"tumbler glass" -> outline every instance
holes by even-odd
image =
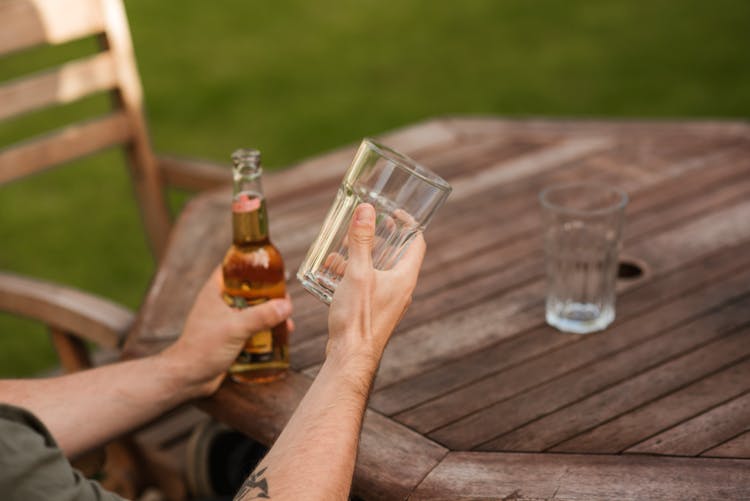
[[[540,197],[544,219],[544,244],[547,282],[546,319],[548,324],[564,332],[584,334],[605,329],[615,319],[615,287],[624,211],[628,198],[626,193],[616,188],[598,183],[581,182],[550,187],[541,192]]]
[[[387,270],[395,265],[412,239],[420,232],[424,231],[434,214],[445,201],[451,190],[450,185],[440,177],[404,155],[366,137],[362,142],[339,188],[321,229],[300,267],[297,276],[306,289],[329,305],[337,286],[342,279],[348,257],[348,247],[347,234],[350,220],[357,205],[364,202],[372,204],[376,211],[376,225],[375,240],[372,253],[373,264],[376,269]]]

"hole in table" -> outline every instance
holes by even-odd
[[[641,264],[634,261],[627,260],[619,261],[617,275],[618,279],[629,280],[633,280],[643,276],[644,272],[643,266]]]

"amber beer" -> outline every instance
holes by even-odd
[[[234,185],[232,208],[233,242],[223,261],[224,299],[230,307],[242,309],[273,299],[285,297],[285,278],[283,260],[278,250],[269,240],[268,219],[261,183],[260,153],[256,150],[241,149],[232,153]],[[288,335],[286,323],[282,323],[270,329],[254,333],[230,369],[231,379],[243,383],[272,381],[284,375],[289,367],[288,348]]]

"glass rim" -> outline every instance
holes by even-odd
[[[609,214],[624,209],[629,200],[628,194],[623,190],[617,187],[600,182],[582,181],[553,185],[543,189],[539,194],[539,199],[541,204],[544,208],[567,214],[579,216],[592,216]],[[618,198],[610,205],[597,209],[578,209],[569,207],[552,202],[548,198],[551,193],[569,189],[573,188],[596,188],[605,190],[615,194]]]
[[[404,154],[397,151],[369,137],[366,137],[361,141],[381,156],[390,160],[396,165],[416,177],[448,194],[452,191],[452,186],[444,179],[440,176]]]

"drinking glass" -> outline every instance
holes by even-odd
[[[348,257],[348,243],[347,234],[350,220],[357,205],[364,202],[372,204],[376,211],[376,229],[372,257],[374,268],[387,271],[396,264],[410,242],[418,233],[423,231],[451,191],[450,185],[439,176],[402,154],[366,137],[362,142],[339,188],[321,229],[300,267],[297,276],[306,289],[329,305],[337,286],[342,279]]]
[[[550,187],[541,192],[540,197],[544,220],[544,244],[547,282],[546,319],[548,324],[564,332],[584,334],[605,329],[615,319],[615,287],[624,211],[628,198],[626,193],[616,188],[599,183],[582,182]]]

